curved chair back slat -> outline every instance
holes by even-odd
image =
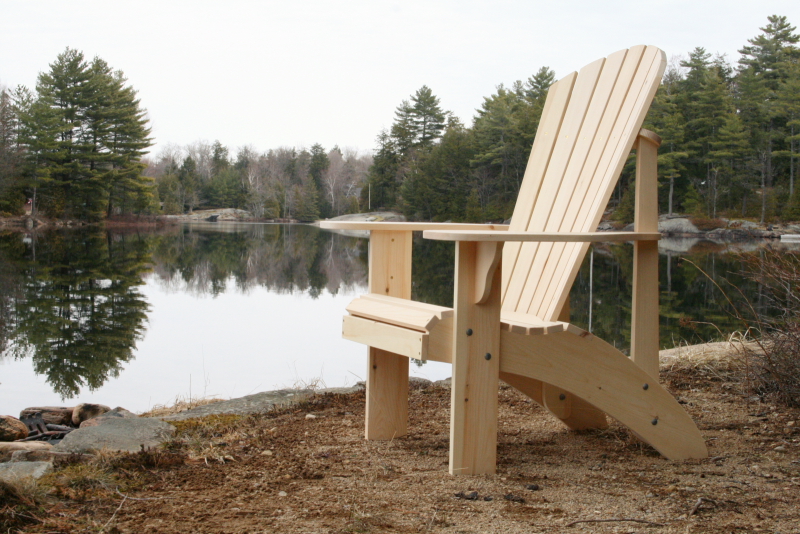
[[[567,75],[550,87],[509,231],[552,232],[590,232],[596,229],[644,120],[666,66],[665,53],[654,46],[637,46],[616,53],[587,65],[580,72]],[[507,243],[503,253],[503,310],[533,315],[545,321],[557,320],[588,248],[587,243]]]

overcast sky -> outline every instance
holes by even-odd
[[[395,107],[425,83],[440,98],[442,106],[470,124],[475,110],[497,85],[527,78],[542,66],[549,66],[560,77],[603,55],[637,44],[653,44],[665,50],[668,56],[685,54],[698,45],[738,60],[738,49],[758,33],[770,14],[787,15],[791,24],[800,25],[800,0],[723,0],[489,1],[281,1],[127,1],[44,1],[0,0],[0,84],[11,87],[21,84],[34,88],[37,76],[68,46],[83,51],[88,58],[98,56],[125,73],[149,112],[157,154],[159,145],[218,139],[232,150],[249,143],[260,151],[280,146],[309,146],[318,141],[327,149],[335,145],[371,151],[378,131],[391,125]]]

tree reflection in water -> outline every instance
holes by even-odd
[[[4,265],[13,267],[17,284],[12,299],[14,305],[7,308],[11,315],[9,323],[13,325],[8,349],[15,358],[30,356],[36,373],[45,375],[52,388],[65,399],[77,395],[83,386],[96,390],[110,377],[118,376],[123,364],[131,359],[137,341],[144,335],[148,306],[139,290],[150,259],[149,240],[136,235],[112,234],[97,230],[51,232],[30,236],[25,244],[17,234],[0,234],[0,251]]]
[[[163,290],[216,296],[228,291],[246,292],[258,286],[279,294],[308,294],[314,299],[326,291],[334,295],[343,290],[356,293],[366,291],[368,245],[365,239],[352,238],[302,225],[261,225],[209,224],[201,226],[182,226],[159,232],[109,232],[96,229],[46,232],[37,234],[0,233],[0,357],[31,358],[36,373],[44,375],[52,388],[64,398],[76,396],[82,388],[96,389],[120,373],[125,363],[134,359],[136,344],[145,335],[149,306],[140,288],[150,276]],[[709,245],[686,252],[661,253],[661,347],[715,340],[742,328],[720,291],[694,264],[727,288],[743,310],[743,294],[762,313],[767,311],[761,303],[759,285],[741,275],[742,260],[722,247]],[[573,322],[626,351],[630,343],[630,304],[632,273],[632,246],[596,244],[581,268],[570,298]],[[452,306],[454,244],[423,239],[418,234],[414,241],[412,298],[445,306]],[[760,245],[752,244],[754,254]]]

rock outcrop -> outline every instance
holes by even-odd
[[[81,403],[74,408],[72,414],[72,425],[79,428],[83,422],[91,419],[110,411],[110,407],[101,404]]]
[[[50,450],[54,447],[50,444],[45,442],[30,441],[32,442],[0,442],[0,462],[6,462],[10,460],[13,454],[17,451],[43,451]]]
[[[72,424],[73,407],[67,407],[43,406],[41,407],[32,407],[26,408],[20,412],[20,419],[33,416],[40,413],[45,424],[50,424],[69,426]]]
[[[145,448],[156,447],[168,440],[174,435],[175,429],[171,424],[151,418],[129,417],[130,412],[118,408],[98,417],[84,422],[80,428],[66,435],[62,441],[54,447],[55,452],[89,453],[103,449],[113,451],[136,452]]]
[[[18,419],[11,416],[0,416],[0,442],[9,442],[24,438],[28,436],[28,429],[26,425]]]

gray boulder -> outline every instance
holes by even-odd
[[[104,421],[109,419],[128,418],[137,418],[137,415],[121,407],[117,407],[98,416],[84,421],[80,424],[80,428],[83,428],[102,425]]]
[[[83,422],[101,415],[111,410],[110,407],[101,404],[81,403],[74,408],[72,414],[72,426],[79,427]]]
[[[697,234],[702,232],[687,218],[663,216],[659,219],[658,228],[659,232],[666,234]]]
[[[95,456],[88,454],[78,454],[62,452],[56,452],[46,449],[37,449],[35,450],[17,450],[11,454],[10,462],[52,462],[57,459],[68,459],[73,462],[79,461],[83,462],[88,461]]]
[[[71,432],[53,449],[57,452],[88,453],[104,449],[114,451],[137,452],[143,448],[156,447],[169,439],[174,435],[175,429],[172,425],[156,419],[147,418],[116,416],[108,416],[109,412],[103,416],[84,422],[80,428]],[[85,426],[91,422],[97,423],[92,426]]]
[[[52,464],[49,462],[10,462],[0,464],[0,480],[10,482],[16,480],[27,478],[39,479],[52,470]]]
[[[0,442],[0,462],[7,462],[16,451],[50,450],[53,446],[49,443],[40,441],[30,441],[28,442]]]
[[[165,420],[182,420],[205,417],[210,415],[225,414],[247,414],[267,411],[277,406],[284,406],[305,400],[312,396],[315,392],[309,389],[302,390],[278,390],[259,393],[225,401],[212,403],[187,410],[179,413],[166,416],[159,418]]]

